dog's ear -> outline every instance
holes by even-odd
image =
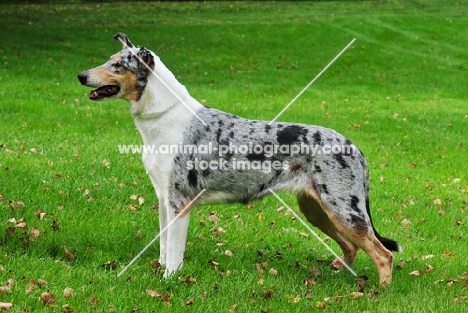
[[[144,72],[148,72],[150,68],[151,69],[154,69],[154,59],[152,53],[147,49],[143,46],[142,46],[138,52],[137,54],[143,63],[139,62],[139,70]]]
[[[134,48],[134,46],[131,41],[130,41],[125,33],[120,33],[120,32],[115,35],[114,34],[114,39],[121,41],[123,45],[123,48]]]

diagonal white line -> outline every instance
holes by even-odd
[[[323,244],[346,268],[355,276],[357,276],[357,274],[343,261],[341,257],[338,256],[327,244],[320,238],[316,232],[314,232],[306,222],[298,216],[298,214],[291,209],[272,189],[268,189],[283,205],[289,209],[296,218],[298,220]]]
[[[164,232],[186,211],[201,195],[202,193],[206,191],[206,189],[204,189],[200,191],[200,193],[180,212],[161,230],[160,231],[139,253],[127,264],[117,276],[118,277],[120,277],[137,259],[155,242],[161,235]]]
[[[315,78],[304,87],[282,110],[282,111],[278,113],[276,117],[271,121],[269,123],[270,126],[300,97],[327,69],[330,66],[348,49],[356,39],[355,37],[346,47],[341,50],[341,52],[336,55],[335,58],[330,61],[322,70],[322,71],[317,74]]]
[[[169,86],[162,80],[160,76],[156,74],[154,70],[151,68],[127,45],[125,41],[119,37],[118,39],[123,45],[127,47],[132,54],[143,64],[144,64],[147,69],[168,89],[191,113],[205,126],[207,126],[207,125],[190,107],[185,101],[181,99],[179,95]]]

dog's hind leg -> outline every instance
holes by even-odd
[[[349,266],[352,266],[358,252],[358,248],[355,244],[340,233],[335,226],[335,222],[332,222],[319,203],[314,197],[303,193],[300,193],[297,197],[300,210],[306,217],[308,221],[338,243],[343,252],[342,260]],[[342,266],[341,262],[338,259],[333,262],[334,265]]]
[[[349,214],[349,210],[340,215],[334,212],[340,212],[340,208],[332,206],[334,204],[328,204],[333,208],[330,209],[326,206],[312,194],[298,194],[298,200],[301,210],[312,224],[320,229],[330,237],[337,241],[343,251],[343,260],[350,266],[355,258],[359,248],[363,249],[366,253],[374,262],[379,272],[379,280],[381,285],[387,285],[391,283],[393,255],[380,241],[375,235],[370,219],[370,215],[368,218],[354,214]],[[365,208],[359,210],[365,214]]]

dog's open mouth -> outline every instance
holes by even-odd
[[[107,85],[94,90],[92,90],[89,94],[89,99],[94,100],[99,100],[107,98],[114,96],[118,94],[120,90],[120,87],[116,85]]]

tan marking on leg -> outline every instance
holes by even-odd
[[[349,227],[338,220],[330,210],[322,204],[315,190],[311,188],[308,193],[298,194],[298,202],[301,210],[310,222],[336,241],[340,246],[343,251],[345,262],[350,266],[353,262],[359,248],[363,249],[375,264],[379,273],[379,280],[381,285],[385,286],[390,284],[392,276],[392,270],[393,254],[387,249],[382,244],[375,235],[372,229],[363,225],[359,225],[356,227]]]

